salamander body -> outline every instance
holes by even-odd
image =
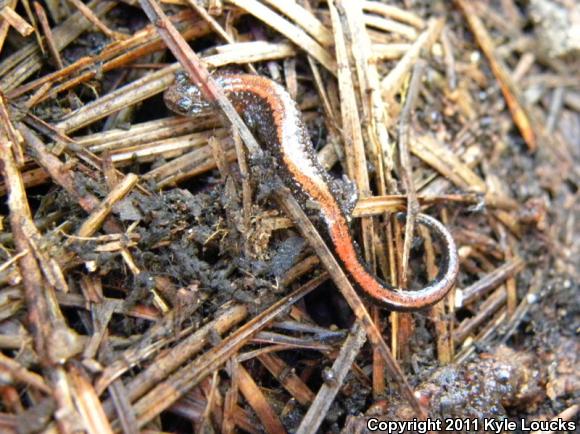
[[[277,165],[277,172],[304,209],[314,222],[332,252],[359,292],[373,302],[393,310],[402,311],[417,310],[433,304],[442,299],[453,286],[458,270],[458,259],[454,241],[450,233],[438,220],[424,214],[417,215],[417,223],[427,227],[435,238],[440,240],[443,246],[440,264],[440,271],[436,278],[423,288],[416,291],[409,291],[394,287],[370,273],[358,254],[346,217],[333,191],[332,179],[319,162],[296,103],[282,86],[267,78],[248,74],[217,74],[214,78],[248,126],[252,129],[261,143],[272,155]],[[175,83],[164,94],[165,104],[173,111],[182,115],[198,115],[214,108],[204,99],[199,87],[193,85],[184,74],[178,74]],[[308,206],[308,202],[316,204],[316,207]]]

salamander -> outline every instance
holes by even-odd
[[[392,286],[371,273],[362,261],[350,230],[348,220],[334,192],[332,179],[319,162],[296,103],[282,86],[265,77],[247,74],[226,74],[220,73],[213,76],[249,128],[253,131],[257,138],[273,157],[276,171],[314,223],[330,249],[359,293],[377,304],[396,311],[413,311],[432,305],[443,298],[453,286],[458,272],[458,260],[456,247],[452,236],[445,226],[436,219],[426,214],[417,214],[417,223],[428,228],[433,236],[441,242],[442,250],[438,276],[421,289],[414,291],[406,290]],[[203,96],[201,90],[189,80],[184,73],[178,73],[175,82],[164,94],[165,103],[169,109],[180,115],[199,115],[215,108]]]

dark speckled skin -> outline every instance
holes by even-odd
[[[276,161],[278,173],[307,213],[313,218],[313,212],[318,216],[313,221],[335,256],[359,292],[374,302],[393,310],[404,311],[417,310],[433,304],[442,299],[453,286],[458,270],[458,260],[455,244],[451,235],[439,221],[423,213],[417,216],[417,222],[426,227],[444,244],[439,275],[425,287],[416,291],[407,291],[391,286],[370,273],[361,260],[350,232],[347,220],[334,194],[331,179],[319,162],[300,115],[297,105],[282,86],[264,77],[242,74],[218,74],[213,77],[224,91],[246,123],[254,132],[261,143],[266,146]],[[180,115],[198,115],[212,109],[211,104],[204,99],[199,88],[191,83],[184,74],[178,74],[175,84],[166,91],[164,98],[167,106]],[[308,201],[315,203],[317,207],[306,206]]]

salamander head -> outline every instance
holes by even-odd
[[[211,110],[211,105],[204,97],[199,87],[191,82],[186,73],[180,72],[176,74],[175,81],[164,93],[164,100],[167,107],[172,111],[178,114],[183,115],[192,116],[204,114]]]

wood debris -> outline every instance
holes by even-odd
[[[385,419],[499,417],[570,421],[577,417],[579,343],[569,337],[577,334],[578,218],[580,99],[578,44],[568,36],[577,32],[579,11],[574,2],[509,0],[436,2],[329,0],[160,0],[58,1],[0,0],[0,197],[4,198],[0,218],[0,431],[13,433],[202,432],[353,432],[372,416]],[[217,69],[266,75],[284,85],[299,105],[323,166],[330,171],[345,204],[352,202],[352,229],[370,270],[392,284],[416,289],[438,274],[440,246],[413,222],[418,212],[430,213],[453,231],[462,265],[455,289],[439,304],[417,313],[387,312],[362,300],[308,217],[288,190],[268,182],[268,171],[253,163],[265,152],[212,77]],[[194,119],[173,116],[160,98],[182,68],[197,82],[217,111]],[[488,377],[496,382],[479,397],[471,392]],[[406,223],[395,217],[406,210]]]

